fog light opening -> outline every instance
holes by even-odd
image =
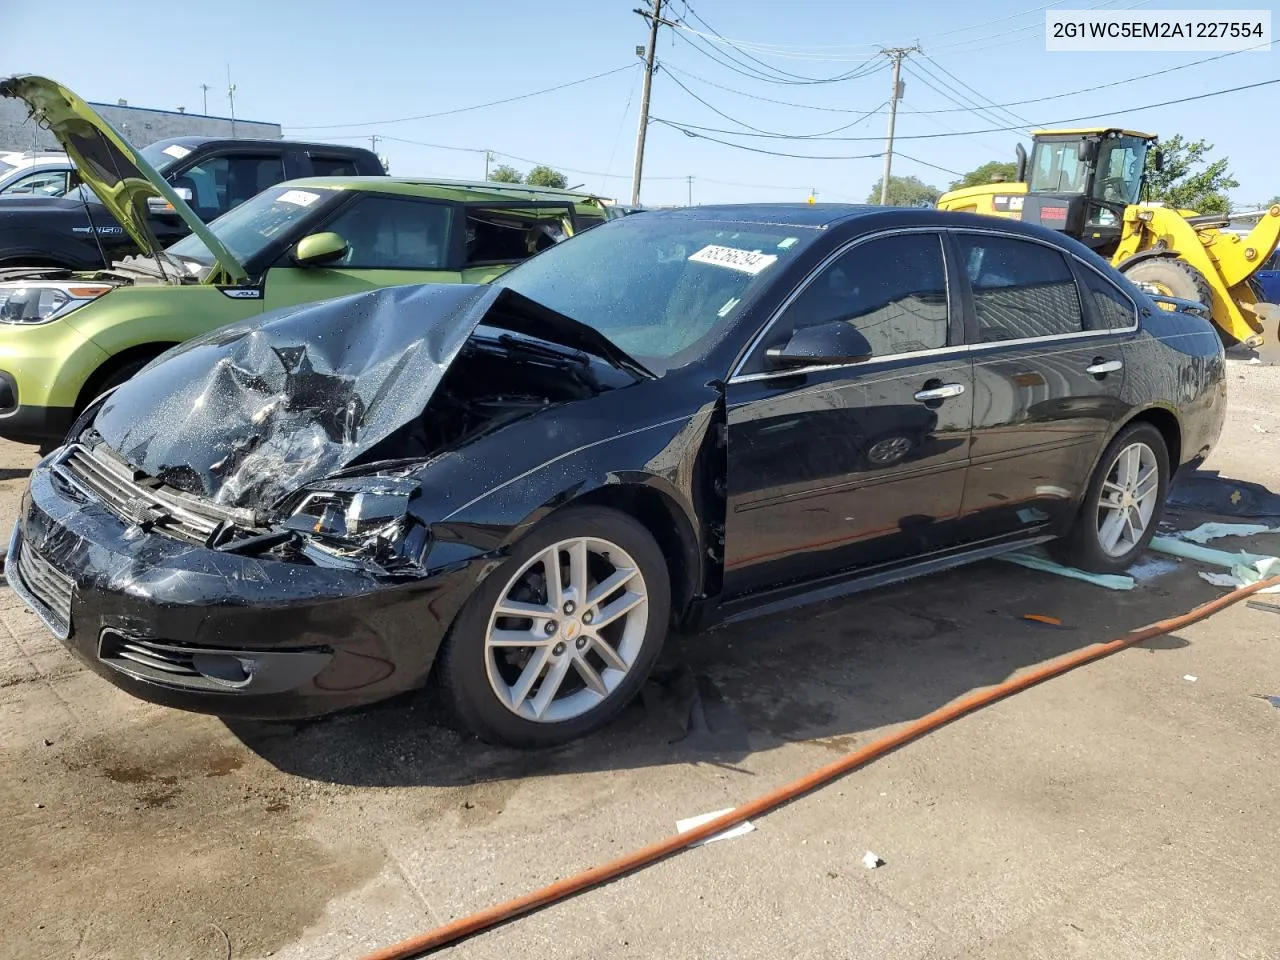
[[[243,684],[248,682],[252,675],[256,661],[227,654],[197,653],[192,657],[192,665],[199,674],[213,680],[231,684]]]

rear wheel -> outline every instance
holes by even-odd
[[[636,694],[658,655],[667,631],[670,608],[670,585],[662,550],[643,526],[625,513],[600,507],[580,507],[553,516],[516,544],[506,562],[483,581],[459,614],[440,659],[442,687],[457,716],[482,739],[517,747],[547,747],[579,737],[604,724]]]
[[[1161,433],[1152,424],[1139,422],[1125,427],[1110,443],[1100,460],[1071,529],[1065,537],[1048,545],[1050,554],[1061,563],[1092,572],[1113,573],[1122,571],[1138,559],[1154,535],[1162,513],[1170,472],[1167,446]]]
[[[1199,302],[1212,307],[1212,290],[1206,278],[1198,269],[1184,261],[1171,257],[1162,257],[1140,261],[1122,271],[1134,283],[1149,284],[1162,295]],[[1232,346],[1240,342],[1232,334],[1214,325],[1225,346]]]

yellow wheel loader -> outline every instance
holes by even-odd
[[[1263,302],[1253,275],[1267,262],[1280,240],[1280,204],[1269,207],[1246,237],[1227,231],[1228,218],[1141,201],[1147,154],[1152,149],[1157,170],[1163,165],[1155,135],[1117,128],[1035,130],[1029,165],[1025,149],[1019,144],[1017,182],[999,182],[955,190],[941,196],[938,209],[965,211],[1024,220],[1066,233],[1094,249],[1135,282],[1156,293],[1205,304],[1225,344],[1261,345],[1265,329],[1275,336],[1280,307]]]

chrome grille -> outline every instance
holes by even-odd
[[[49,625],[58,635],[65,638],[70,633],[72,599],[74,588],[73,581],[55,568],[26,543],[19,543],[17,547],[17,574],[35,601],[45,608],[44,612],[53,620]]]
[[[74,443],[63,450],[53,468],[59,475],[87,495],[102,503],[117,516],[128,523],[141,525],[186,541],[205,544],[224,521],[248,521],[245,526],[252,526],[252,517],[239,517],[239,511],[224,510],[159,486],[142,484],[149,479],[99,448],[94,450]]]

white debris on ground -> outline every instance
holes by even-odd
[[[686,833],[730,812],[735,808],[727,808],[722,810],[687,818],[677,821],[676,828],[679,834]],[[757,828],[749,821],[744,822],[703,840],[695,842],[692,846],[700,846],[706,843],[743,836],[752,832]]]
[[[867,851],[862,859],[863,865],[868,869],[875,869],[886,862],[872,851]]]

